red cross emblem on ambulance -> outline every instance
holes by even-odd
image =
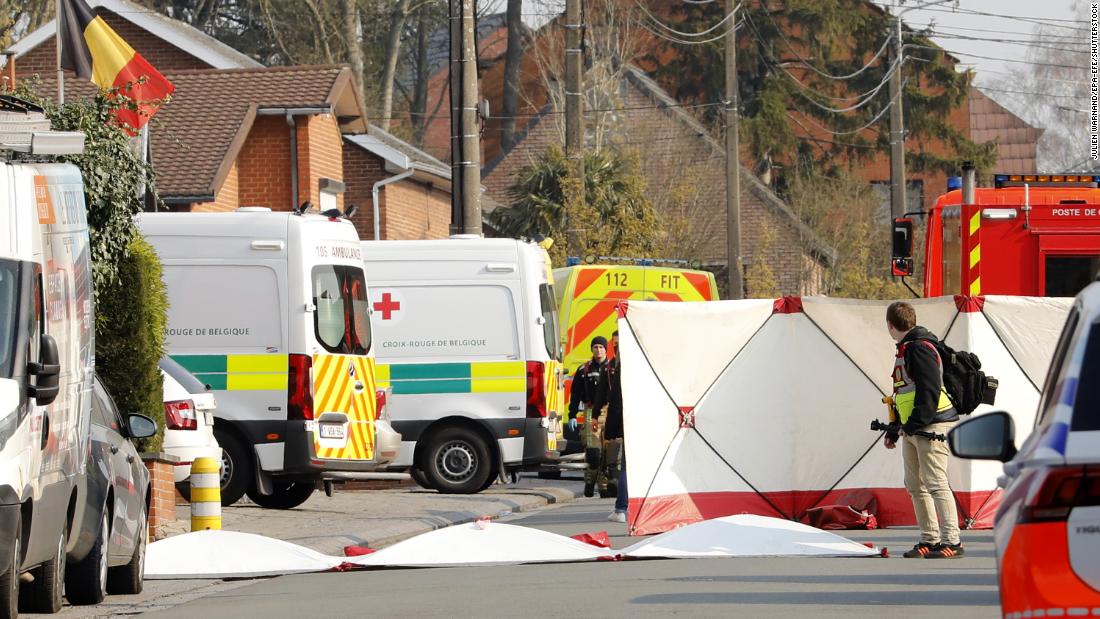
[[[380,312],[382,316],[382,320],[391,320],[393,314],[401,309],[402,305],[400,301],[394,299],[391,292],[384,292],[381,296],[381,301],[375,302],[373,308],[375,312]]]

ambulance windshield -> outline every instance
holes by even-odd
[[[313,268],[312,274],[315,333],[318,341],[331,353],[366,355],[371,346],[371,333],[365,277],[361,268],[339,265],[321,265]]]
[[[12,361],[14,356],[16,333],[16,316],[18,304],[18,263],[10,260],[0,260],[0,377],[8,378],[12,376]]]

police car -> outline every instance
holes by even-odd
[[[1002,411],[979,416],[959,425],[949,434],[950,447],[957,457],[1005,461],[1004,496],[994,524],[1002,613],[1005,618],[1100,615],[1100,280],[1084,289],[1076,298],[1056,348],[1041,396],[1035,428],[1017,452],[1011,418]]]

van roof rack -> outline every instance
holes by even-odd
[[[84,149],[84,133],[53,131],[43,108],[31,102],[8,95],[0,95],[0,149],[35,155],[62,155],[81,154]]]

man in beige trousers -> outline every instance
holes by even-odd
[[[916,518],[921,531],[919,543],[904,554],[905,558],[956,558],[965,554],[960,539],[956,507],[948,479],[947,469],[950,453],[946,442],[915,435],[917,432],[946,434],[959,418],[943,386],[943,368],[942,361],[933,343],[937,340],[932,333],[916,324],[916,312],[910,304],[896,301],[887,308],[887,328],[897,345],[893,375],[894,403],[901,426],[900,435],[889,431],[884,438],[885,447],[892,450],[901,439],[904,465],[904,483],[913,503]]]

